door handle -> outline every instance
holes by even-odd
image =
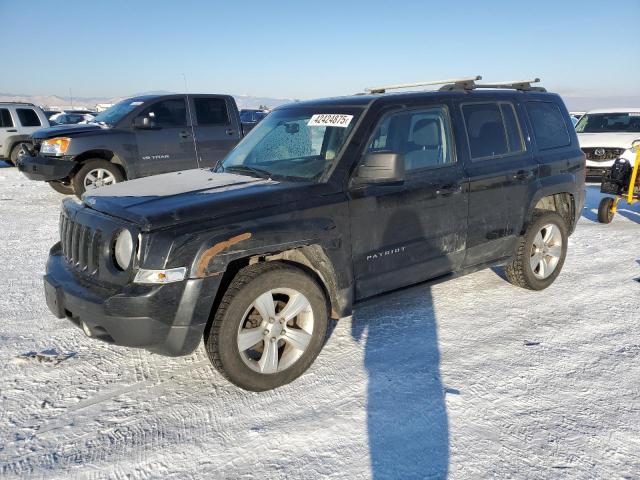
[[[13,132],[11,133],[17,132],[17,129],[8,129],[7,132]]]
[[[228,135],[232,135],[234,134],[234,130],[229,128],[230,129],[226,129],[225,133]]]
[[[436,191],[436,195],[441,196],[448,196],[458,194],[462,192],[462,186],[458,184],[454,184],[456,185],[448,185],[440,187],[438,187]]]
[[[526,180],[531,178],[535,175],[532,171],[528,170],[519,170],[519,171],[515,173],[512,175],[513,179],[518,180]]]
[[[179,134],[180,137],[185,139],[190,137],[190,134],[186,131],[181,131]]]

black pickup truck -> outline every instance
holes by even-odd
[[[230,381],[248,390],[267,390],[292,381],[311,365],[324,343],[329,318],[347,317],[362,299],[420,282],[457,276],[494,265],[506,265],[506,278],[515,285],[536,290],[547,288],[561,272],[568,244],[584,204],[585,159],[561,97],[525,83],[510,88],[484,89],[472,82],[454,82],[435,92],[360,95],[297,103],[275,109],[216,168],[171,173],[87,192],[82,203],[65,199],[60,222],[60,240],[51,249],[44,280],[47,304],[56,317],[69,319],[92,338],[173,356],[191,353],[203,339],[212,364]]]
[[[75,193],[79,198],[85,190],[146,176],[200,167],[213,167],[243,138],[243,130],[237,106],[233,97],[225,95],[191,94],[172,95],[146,95],[123,100],[99,115],[89,124],[51,127],[34,132],[31,137],[32,145],[25,144],[17,166],[28,178],[47,182],[57,191],[67,194]]]

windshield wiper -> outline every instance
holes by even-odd
[[[272,177],[272,173],[266,170],[250,166],[244,165],[232,165],[234,166],[224,167],[224,172],[231,172],[236,171],[242,173],[252,173],[261,178],[265,178],[269,179]]]

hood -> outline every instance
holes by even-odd
[[[35,131],[32,135],[32,138],[37,139],[45,139],[63,136],[72,136],[90,132],[94,132],[100,130],[105,130],[109,129],[96,124],[75,124],[71,125],[59,125],[46,128]]]
[[[173,226],[184,223],[210,220],[218,217],[280,205],[309,196],[309,186],[317,185],[306,182],[282,182],[229,173],[215,173],[206,169],[195,169],[164,174],[128,181],[86,192],[83,196],[83,202],[92,209],[136,224],[146,231]]]
[[[631,148],[631,143],[635,140],[640,139],[640,132],[608,132],[606,133],[579,133],[577,134],[581,148],[603,147],[614,148],[622,148],[627,149]]]

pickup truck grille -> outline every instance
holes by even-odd
[[[594,147],[592,148],[584,148],[582,149],[586,156],[586,160],[597,161],[608,161],[616,159],[620,157],[624,153],[625,149],[621,148],[614,148]]]
[[[97,274],[99,266],[99,248],[101,240],[101,234],[99,230],[94,230],[84,225],[72,221],[65,215],[61,215],[60,222],[60,236],[63,255],[70,264],[76,269],[83,273],[91,275]]]

